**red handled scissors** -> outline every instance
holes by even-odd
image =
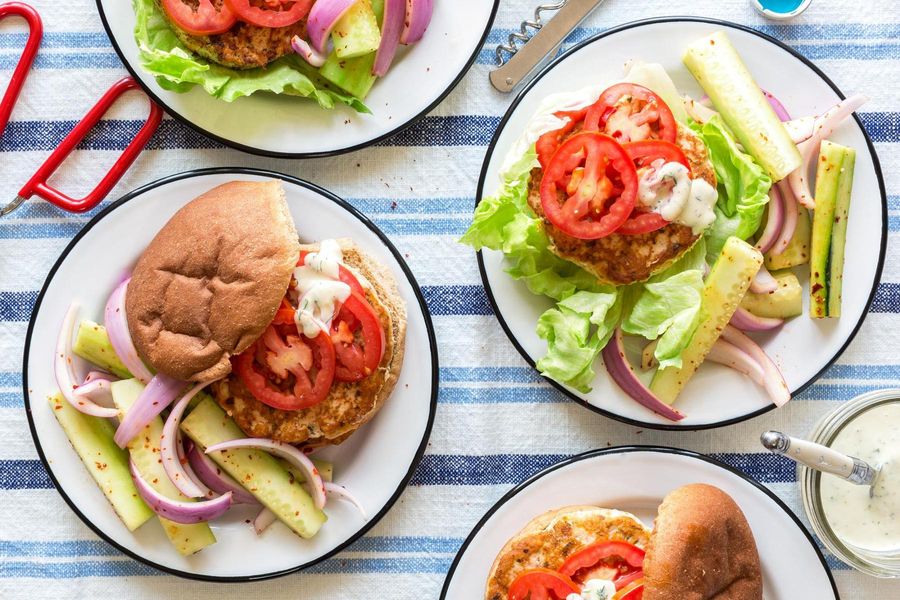
[[[108,193],[124,174],[144,148],[162,120],[163,110],[154,102],[150,100],[150,113],[146,122],[99,184],[85,198],[75,199],[50,186],[47,180],[65,159],[88,134],[118,98],[126,92],[139,87],[133,78],[125,77],[114,84],[68,135],[19,192],[15,199],[5,207],[0,208],[0,218],[18,208],[26,199],[36,195],[59,207],[72,212],[84,212],[97,205]],[[0,103],[0,136],[2,134],[39,47],[43,29],[40,17],[35,9],[25,3],[12,2],[0,5],[0,20],[10,15],[17,15],[26,19],[30,30],[29,37],[19,63],[14,72],[7,91]]]

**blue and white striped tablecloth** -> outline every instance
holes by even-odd
[[[897,338],[900,333],[900,254],[896,247],[900,225],[900,8],[896,0],[849,1],[816,0],[803,17],[783,26],[762,20],[745,0],[702,0],[677,6],[667,0],[610,0],[570,38],[571,43],[600,30],[638,18],[675,14],[695,14],[742,22],[780,38],[817,63],[846,92],[863,91],[873,98],[861,115],[882,161],[890,204],[890,240],[882,285],[858,338],[837,364],[814,386],[783,409],[741,425],[700,433],[671,433],[637,430],[583,410],[541,382],[508,342],[486,302],[473,253],[454,242],[469,223],[477,178],[489,138],[511,99],[492,91],[487,80],[492,48],[530,13],[536,0],[504,0],[487,46],[462,84],[425,120],[379,147],[336,158],[297,162],[253,157],[220,146],[168,119],[111,197],[163,176],[193,168],[240,165],[274,169],[311,180],[349,199],[388,233],[407,258],[424,290],[434,317],[442,361],[439,406],[429,449],[410,486],[392,511],[364,538],[343,553],[306,573],[241,587],[190,582],[166,576],[125,557],[94,536],[62,502],[39,463],[27,427],[20,384],[25,331],[36,294],[59,252],[90,216],[69,217],[40,201],[29,202],[10,218],[0,219],[0,598],[319,598],[436,599],[445,573],[459,545],[485,511],[516,482],[566,456],[594,448],[635,442],[673,445],[715,455],[764,482],[802,516],[794,468],[786,462],[760,452],[757,434],[768,427],[804,433],[827,411],[862,391],[900,384]],[[9,200],[71,126],[124,71],[105,34],[91,0],[31,0],[41,11],[47,28],[42,50],[0,148],[0,203]],[[137,98],[119,104],[65,167],[58,180],[65,190],[86,191],[102,174],[139,125],[146,110]],[[828,557],[843,598],[900,599],[900,583],[880,581],[856,573]],[[21,23],[0,23],[0,89],[5,86],[25,38]]]

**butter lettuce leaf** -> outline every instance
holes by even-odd
[[[142,68],[155,77],[160,86],[171,91],[182,93],[200,85],[208,94],[227,102],[259,92],[268,92],[310,98],[326,109],[331,109],[338,103],[346,104],[358,112],[371,112],[361,100],[327,85],[314,68],[295,55],[286,56],[263,68],[241,70],[224,67],[197,55],[184,46],[170,27],[155,0],[132,0],[136,16],[135,39],[138,47]]]
[[[720,115],[714,115],[705,124],[692,123],[691,127],[701,136],[706,144],[717,176],[719,197],[715,208],[716,220],[706,232],[707,251],[711,262],[718,256],[728,237],[733,236],[746,240],[758,230],[768,201],[768,193],[773,182],[763,168],[748,154],[742,151]]]

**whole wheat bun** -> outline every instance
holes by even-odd
[[[730,496],[716,487],[704,484],[690,484],[677,489],[667,495],[659,509],[644,561],[644,600],[762,600],[762,581],[759,557],[752,531],[742,511]]]
[[[288,287],[299,251],[298,236],[286,203],[281,183],[276,181],[258,182],[235,181],[214,188],[181,208],[156,235],[138,261],[127,289],[125,308],[129,329],[139,355],[158,372],[180,380],[205,381],[221,378],[231,371],[230,357],[243,351],[259,337],[272,320]]]
[[[647,545],[650,531],[638,518],[627,512],[593,506],[570,506],[549,511],[534,518],[501,549],[493,564],[486,585],[485,600],[507,600],[509,587],[515,579],[525,571],[536,568],[558,569],[568,557],[590,544],[606,540],[623,541],[643,548]]]

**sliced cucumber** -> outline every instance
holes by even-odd
[[[193,501],[181,494],[168,477],[162,464],[159,447],[162,438],[163,420],[158,416],[128,444],[130,456],[143,478],[158,492],[173,499],[188,501]],[[159,517],[166,534],[179,553],[183,555],[191,555],[206,547],[215,543],[216,539],[207,523],[181,524]],[[122,414],[127,414],[145,387],[136,378],[114,382],[111,387],[114,403]]]
[[[764,257],[766,266],[770,271],[785,269],[809,263],[811,236],[811,221],[808,210],[798,204],[798,216],[795,231],[789,243],[783,252],[777,255],[768,254]]]
[[[78,411],[67,402],[59,392],[48,398],[52,411],[79,457],[121,520],[131,532],[156,515],[139,496],[129,471],[127,451],[119,448],[113,440],[115,428],[108,420],[84,414]]]
[[[332,34],[335,55],[341,59],[353,58],[375,52],[380,45],[381,37],[378,21],[370,0],[358,0],[335,25]]]
[[[234,449],[226,451],[215,452],[210,455],[228,474],[243,485],[264,505],[301,537],[309,538],[315,535],[327,519],[326,515],[314,506],[311,498],[295,476],[291,474],[270,454],[252,449]],[[229,416],[210,398],[199,404],[182,422],[182,429],[201,449],[223,442],[246,437]]]
[[[318,470],[323,480],[329,482],[333,481],[333,464],[329,462],[316,459],[311,459],[313,463]],[[284,459],[278,458],[278,462],[299,482],[305,482],[305,476],[299,469]]]
[[[851,148],[845,148],[845,155],[840,175],[833,222],[831,256],[830,255],[828,313],[829,317],[836,318],[841,316],[842,289],[847,230],[855,167],[856,151]]]
[[[785,319],[798,316],[803,313],[802,303],[803,291],[798,279],[794,273],[790,271],[772,272],[778,284],[778,288],[774,292],[758,294],[750,292],[746,294],[741,302],[741,306],[756,316],[767,318],[778,318]]]
[[[718,31],[693,43],[688,48],[683,58],[684,63],[710,97],[714,105],[743,146],[766,170],[776,183],[801,166],[801,155],[784,126],[773,110],[737,52],[724,32]]]
[[[73,351],[76,355],[121,378],[132,378],[131,374],[116,354],[111,344],[105,327],[90,320],[84,320],[79,323],[73,344]]]
[[[822,141],[817,168],[815,191],[816,206],[814,211],[810,265],[810,312],[812,318],[825,318],[829,316],[828,306],[829,284],[829,262],[832,244],[832,236],[840,177],[846,153],[846,147],[827,141]]]
[[[362,100],[366,97],[372,88],[378,76],[371,74],[375,59],[375,53],[353,58],[341,59],[333,51],[319,71],[323,78],[350,94]]]
[[[683,366],[678,368],[657,369],[649,389],[663,401],[672,404],[704,360],[746,293],[763,260],[761,253],[754,247],[736,237],[730,237],[726,242],[720,255],[707,277],[702,294],[702,319],[689,345],[682,354]]]

